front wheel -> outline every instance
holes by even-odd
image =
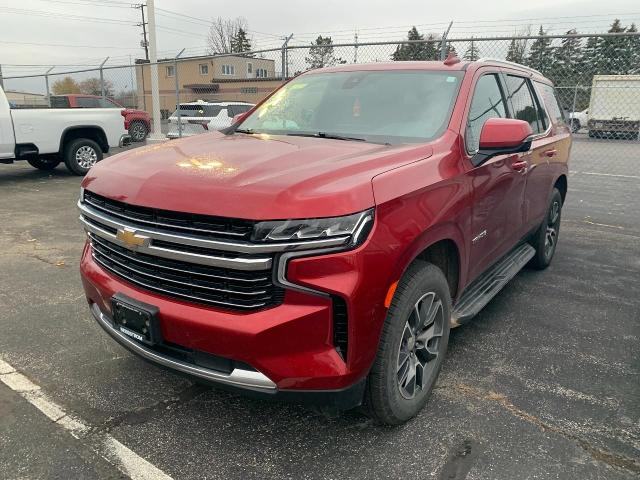
[[[559,231],[561,219],[562,199],[560,191],[554,187],[550,204],[546,215],[541,225],[534,235],[530,243],[535,248],[536,252],[535,256],[531,259],[530,264],[533,268],[541,270],[547,268],[551,262],[556,250],[559,235]]]
[[[580,121],[577,119],[572,119],[571,122],[571,132],[573,133],[577,133],[580,129],[581,128]]]
[[[71,172],[77,175],[85,175],[89,170],[94,165],[103,158],[103,153],[99,145],[91,139],[75,139],[66,146],[64,153],[64,160],[67,167]]]
[[[52,170],[62,162],[58,158],[43,157],[37,157],[35,158],[29,158],[27,161],[31,166],[39,170],[48,171]]]
[[[446,352],[450,329],[451,301],[448,283],[441,270],[429,263],[416,261],[409,268],[398,284],[384,324],[377,355],[368,378],[365,394],[365,407],[372,417],[383,424],[396,425],[405,422],[416,415],[426,404],[440,371]]]

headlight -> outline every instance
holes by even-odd
[[[251,240],[259,242],[300,242],[326,239],[331,238],[344,237],[345,241],[350,247],[358,245],[365,240],[373,224],[373,209],[350,215],[338,217],[308,219],[298,220],[268,221],[256,223]]]

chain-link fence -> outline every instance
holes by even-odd
[[[107,64],[102,67],[63,71],[54,67],[43,74],[4,77],[4,87],[15,107],[50,105],[55,107],[72,106],[62,97],[67,94],[80,94],[92,96],[81,100],[84,106],[108,106],[117,104],[144,112],[140,120],[149,131],[154,123],[147,119],[152,115],[152,84],[157,80],[161,120],[158,135],[181,136],[229,126],[233,117],[261,100],[288,78],[310,69],[339,64],[417,60],[440,60],[453,52],[465,61],[487,57],[524,64],[539,71],[554,82],[560,102],[575,133],[574,152],[580,152],[579,159],[587,163],[576,168],[589,169],[595,161],[601,169],[604,163],[610,173],[629,173],[631,159],[640,157],[640,36],[637,32],[593,35],[556,35],[480,38],[437,38],[431,35],[424,41],[379,42],[339,44],[290,45],[284,48],[224,55],[166,58],[152,64],[141,59],[119,67]]]

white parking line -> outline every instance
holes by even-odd
[[[40,387],[23,375],[19,373],[9,364],[0,358],[0,381],[20,395],[56,424],[68,431],[75,438],[112,464],[123,473],[135,480],[172,480],[172,478],[105,432],[92,432],[90,427],[83,421],[75,416],[69,414],[45,394]]]
[[[633,175],[613,174],[594,172],[588,172],[574,171],[573,170],[569,171],[570,174],[574,174],[591,175],[598,176],[617,177],[635,179],[640,179],[640,176]]]

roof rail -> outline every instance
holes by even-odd
[[[477,60],[479,62],[492,62],[502,64],[504,65],[517,67],[521,69],[527,70],[534,73],[539,75],[544,76],[541,72],[537,70],[532,68],[518,63],[500,59],[488,57],[483,57]]]

